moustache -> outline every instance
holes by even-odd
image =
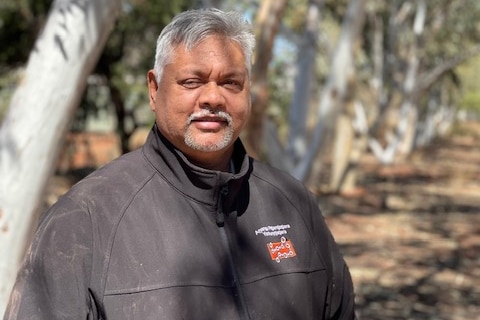
[[[205,109],[200,111],[199,111],[192,114],[188,117],[187,121],[187,125],[191,124],[191,122],[202,118],[210,117],[214,117],[222,119],[226,121],[229,126],[232,124],[232,117],[226,112],[218,110],[211,110]]]

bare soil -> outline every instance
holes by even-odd
[[[329,225],[349,265],[355,285],[358,315],[361,320],[400,319],[470,320],[480,319],[480,123],[469,123],[456,130],[454,135],[440,140],[428,148],[416,152],[406,163],[385,167],[374,164],[369,158],[362,162],[364,173],[361,184],[361,192],[349,196],[329,195],[322,197],[321,203]]]

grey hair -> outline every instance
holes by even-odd
[[[243,52],[248,73],[250,74],[252,61],[252,56],[255,44],[255,38],[250,23],[247,22],[239,12],[224,12],[217,9],[200,9],[198,10],[191,10],[183,12],[174,17],[172,21],[162,30],[157,40],[154,68],[157,82],[160,82],[164,68],[171,60],[173,56],[173,51],[180,45],[184,45],[186,50],[190,50],[208,36],[213,35],[221,35],[239,44]]]

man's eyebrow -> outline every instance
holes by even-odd
[[[204,73],[204,72],[201,71],[200,68],[192,67],[186,67],[184,68],[180,68],[177,70],[177,74],[187,74],[200,75]]]
[[[210,73],[204,71],[200,68],[191,67],[187,67],[185,68],[181,68],[177,70],[177,76],[181,76],[190,75],[202,77],[207,75]],[[245,70],[241,69],[237,69],[235,70],[231,70],[224,73],[221,73],[221,77],[224,78],[242,78],[242,79],[247,77],[247,73]]]
[[[233,70],[228,72],[224,74],[224,76],[229,77],[245,77],[247,74],[247,72],[242,69],[237,69],[239,70]]]

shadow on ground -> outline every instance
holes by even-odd
[[[433,146],[418,152],[406,163],[388,167],[381,167],[367,160],[362,164],[365,171],[361,181],[363,192],[353,197],[326,195],[321,197],[321,206],[334,235],[338,242],[350,267],[356,288],[358,316],[362,320],[408,319],[423,320],[471,320],[480,319],[480,124],[470,124],[467,131],[437,142]]]

